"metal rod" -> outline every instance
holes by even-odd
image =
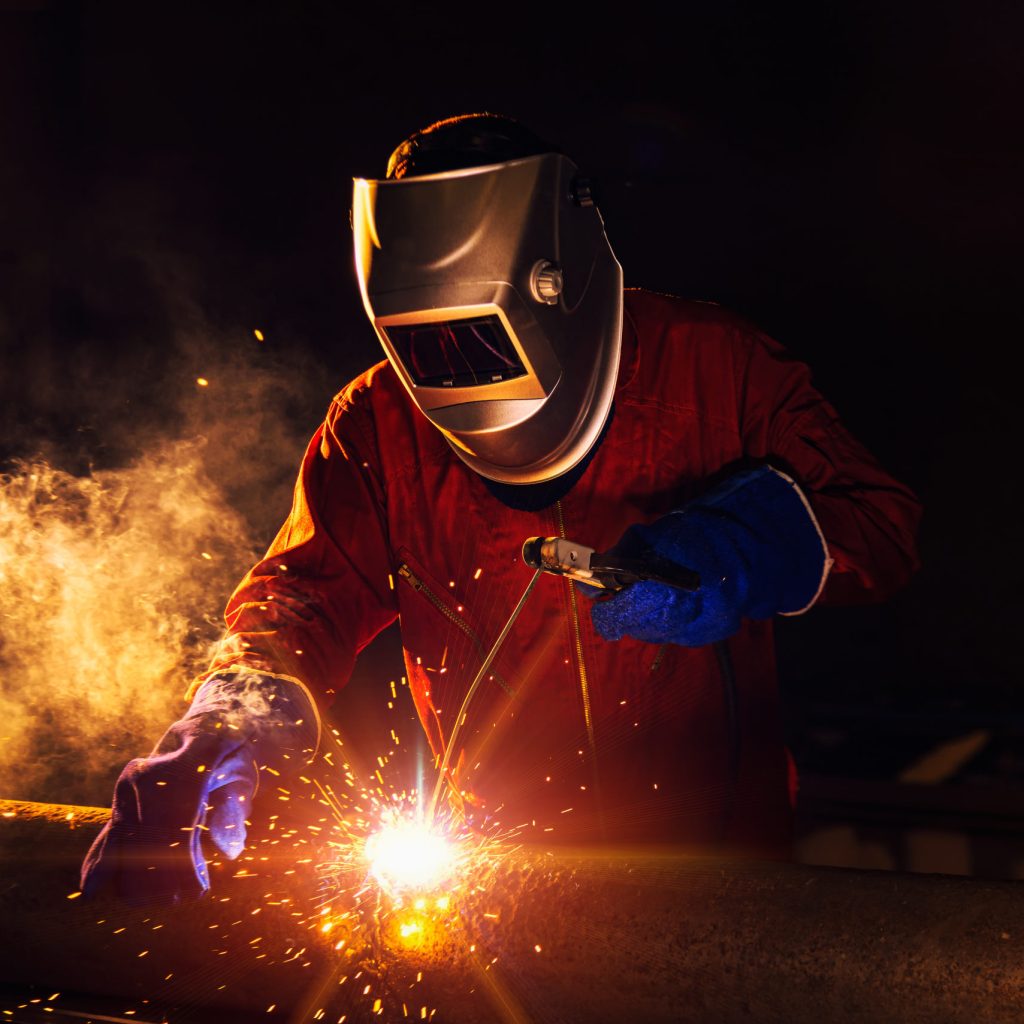
[[[543,569],[536,569],[524,592],[511,615],[485,659],[468,690],[459,710],[453,730],[445,749],[437,780],[428,809],[427,820],[430,824],[434,821],[437,805],[447,774],[453,750],[471,701],[475,693],[528,599]]]

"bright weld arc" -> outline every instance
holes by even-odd
[[[455,867],[455,849],[447,838],[421,821],[405,818],[388,824],[367,838],[365,852],[372,875],[386,891],[420,890],[437,888],[448,879]]]
[[[515,832],[473,837],[448,815],[424,814],[423,766],[420,762],[416,788],[388,793],[379,769],[373,773],[380,785],[360,786],[346,762],[343,782],[354,791],[335,792],[331,784],[304,778],[300,781],[312,784],[334,821],[326,829],[333,854],[318,863],[316,870],[322,880],[311,926],[330,940],[335,950],[344,957],[357,955],[363,944],[383,938],[386,944],[400,950],[429,949],[440,934],[452,927],[455,902],[467,876],[493,865],[508,849],[503,845]],[[388,764],[391,757],[381,757],[379,763]],[[392,681],[392,696],[397,696],[397,687]]]

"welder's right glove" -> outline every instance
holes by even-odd
[[[246,826],[262,768],[271,768],[286,780],[312,759],[319,740],[319,715],[306,687],[292,680],[250,672],[239,672],[211,678],[199,688],[186,715],[168,729],[150,756],[128,762],[116,784],[111,819],[96,838],[82,865],[81,889],[87,896],[105,893],[136,903],[164,902],[199,896],[209,888],[209,873],[203,847],[204,834],[225,855],[233,860],[245,848]]]
[[[779,614],[796,614],[813,604],[831,564],[826,544],[805,496],[793,479],[767,465],[738,473],[713,490],[651,524],[630,527],[612,551],[641,560],[649,551],[698,572],[702,584],[692,593],[646,580],[590,605],[594,627],[604,640],[618,640],[627,635],[648,642],[700,646],[724,640],[739,630],[742,618],[763,619]],[[580,587],[590,595],[594,588]]]

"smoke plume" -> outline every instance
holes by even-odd
[[[206,666],[212,644],[221,636],[223,604],[240,578],[262,552],[286,514],[301,454],[330,393],[321,369],[294,347],[282,358],[242,332],[218,335],[198,329],[175,338],[160,367],[161,400],[137,410],[130,433],[117,421],[95,428],[97,443],[84,459],[80,431],[64,447],[47,440],[36,457],[11,460],[0,480],[0,797],[108,805],[114,780],[126,761],[149,752],[168,725],[185,711],[183,696],[192,677]],[[90,394],[103,393],[118,416],[135,385],[131,375],[115,368],[101,381],[90,380]]]
[[[199,441],[169,442],[125,468],[78,478],[41,462],[24,466],[0,480],[0,738],[0,793],[8,797],[103,803],[108,797],[109,781],[126,757],[144,753],[183,709],[182,697],[189,678],[204,665],[210,643],[219,635],[218,613],[248,554],[246,525],[204,473]]]
[[[279,252],[268,248],[267,267],[254,261],[247,238],[219,225],[217,204],[198,204],[172,168],[154,179],[104,167],[81,189],[60,189],[22,218],[26,230],[11,239],[0,287],[0,766],[0,797],[108,805],[113,783],[126,760],[147,753],[184,708],[183,695],[220,633],[222,608],[238,580],[264,550],[287,513],[300,457],[334,390],[379,356],[366,325],[352,344],[331,346],[345,365],[329,367],[308,341],[308,325],[295,326],[284,312],[298,304],[260,281],[273,280]],[[39,232],[48,223],[58,244]]]

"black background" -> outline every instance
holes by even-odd
[[[1021,19],[1018,4],[847,2],[803,6],[732,2],[623,5],[612,20],[592,5],[216,4],[38,3],[0,7],[0,460],[42,453],[75,472],[127,462],[158,433],[187,429],[180,398],[217,344],[290,382],[275,400],[298,437],[310,434],[332,393],[381,355],[357,298],[347,223],[351,176],[382,176],[389,151],[410,132],[446,115],[483,109],[509,113],[557,143],[602,184],[602,212],[628,283],[718,301],[744,313],[813,366],[819,387],[886,466],[916,489],[926,503],[922,571],[910,589],[882,608],[822,609],[781,627],[783,681],[790,708],[828,699],[869,706],[1020,712],[1019,400]],[[262,488],[251,481],[235,495],[264,544],[283,515],[300,448],[274,453]],[[213,339],[193,362],[176,338],[191,327]],[[251,343],[256,325],[268,335],[263,347]]]

